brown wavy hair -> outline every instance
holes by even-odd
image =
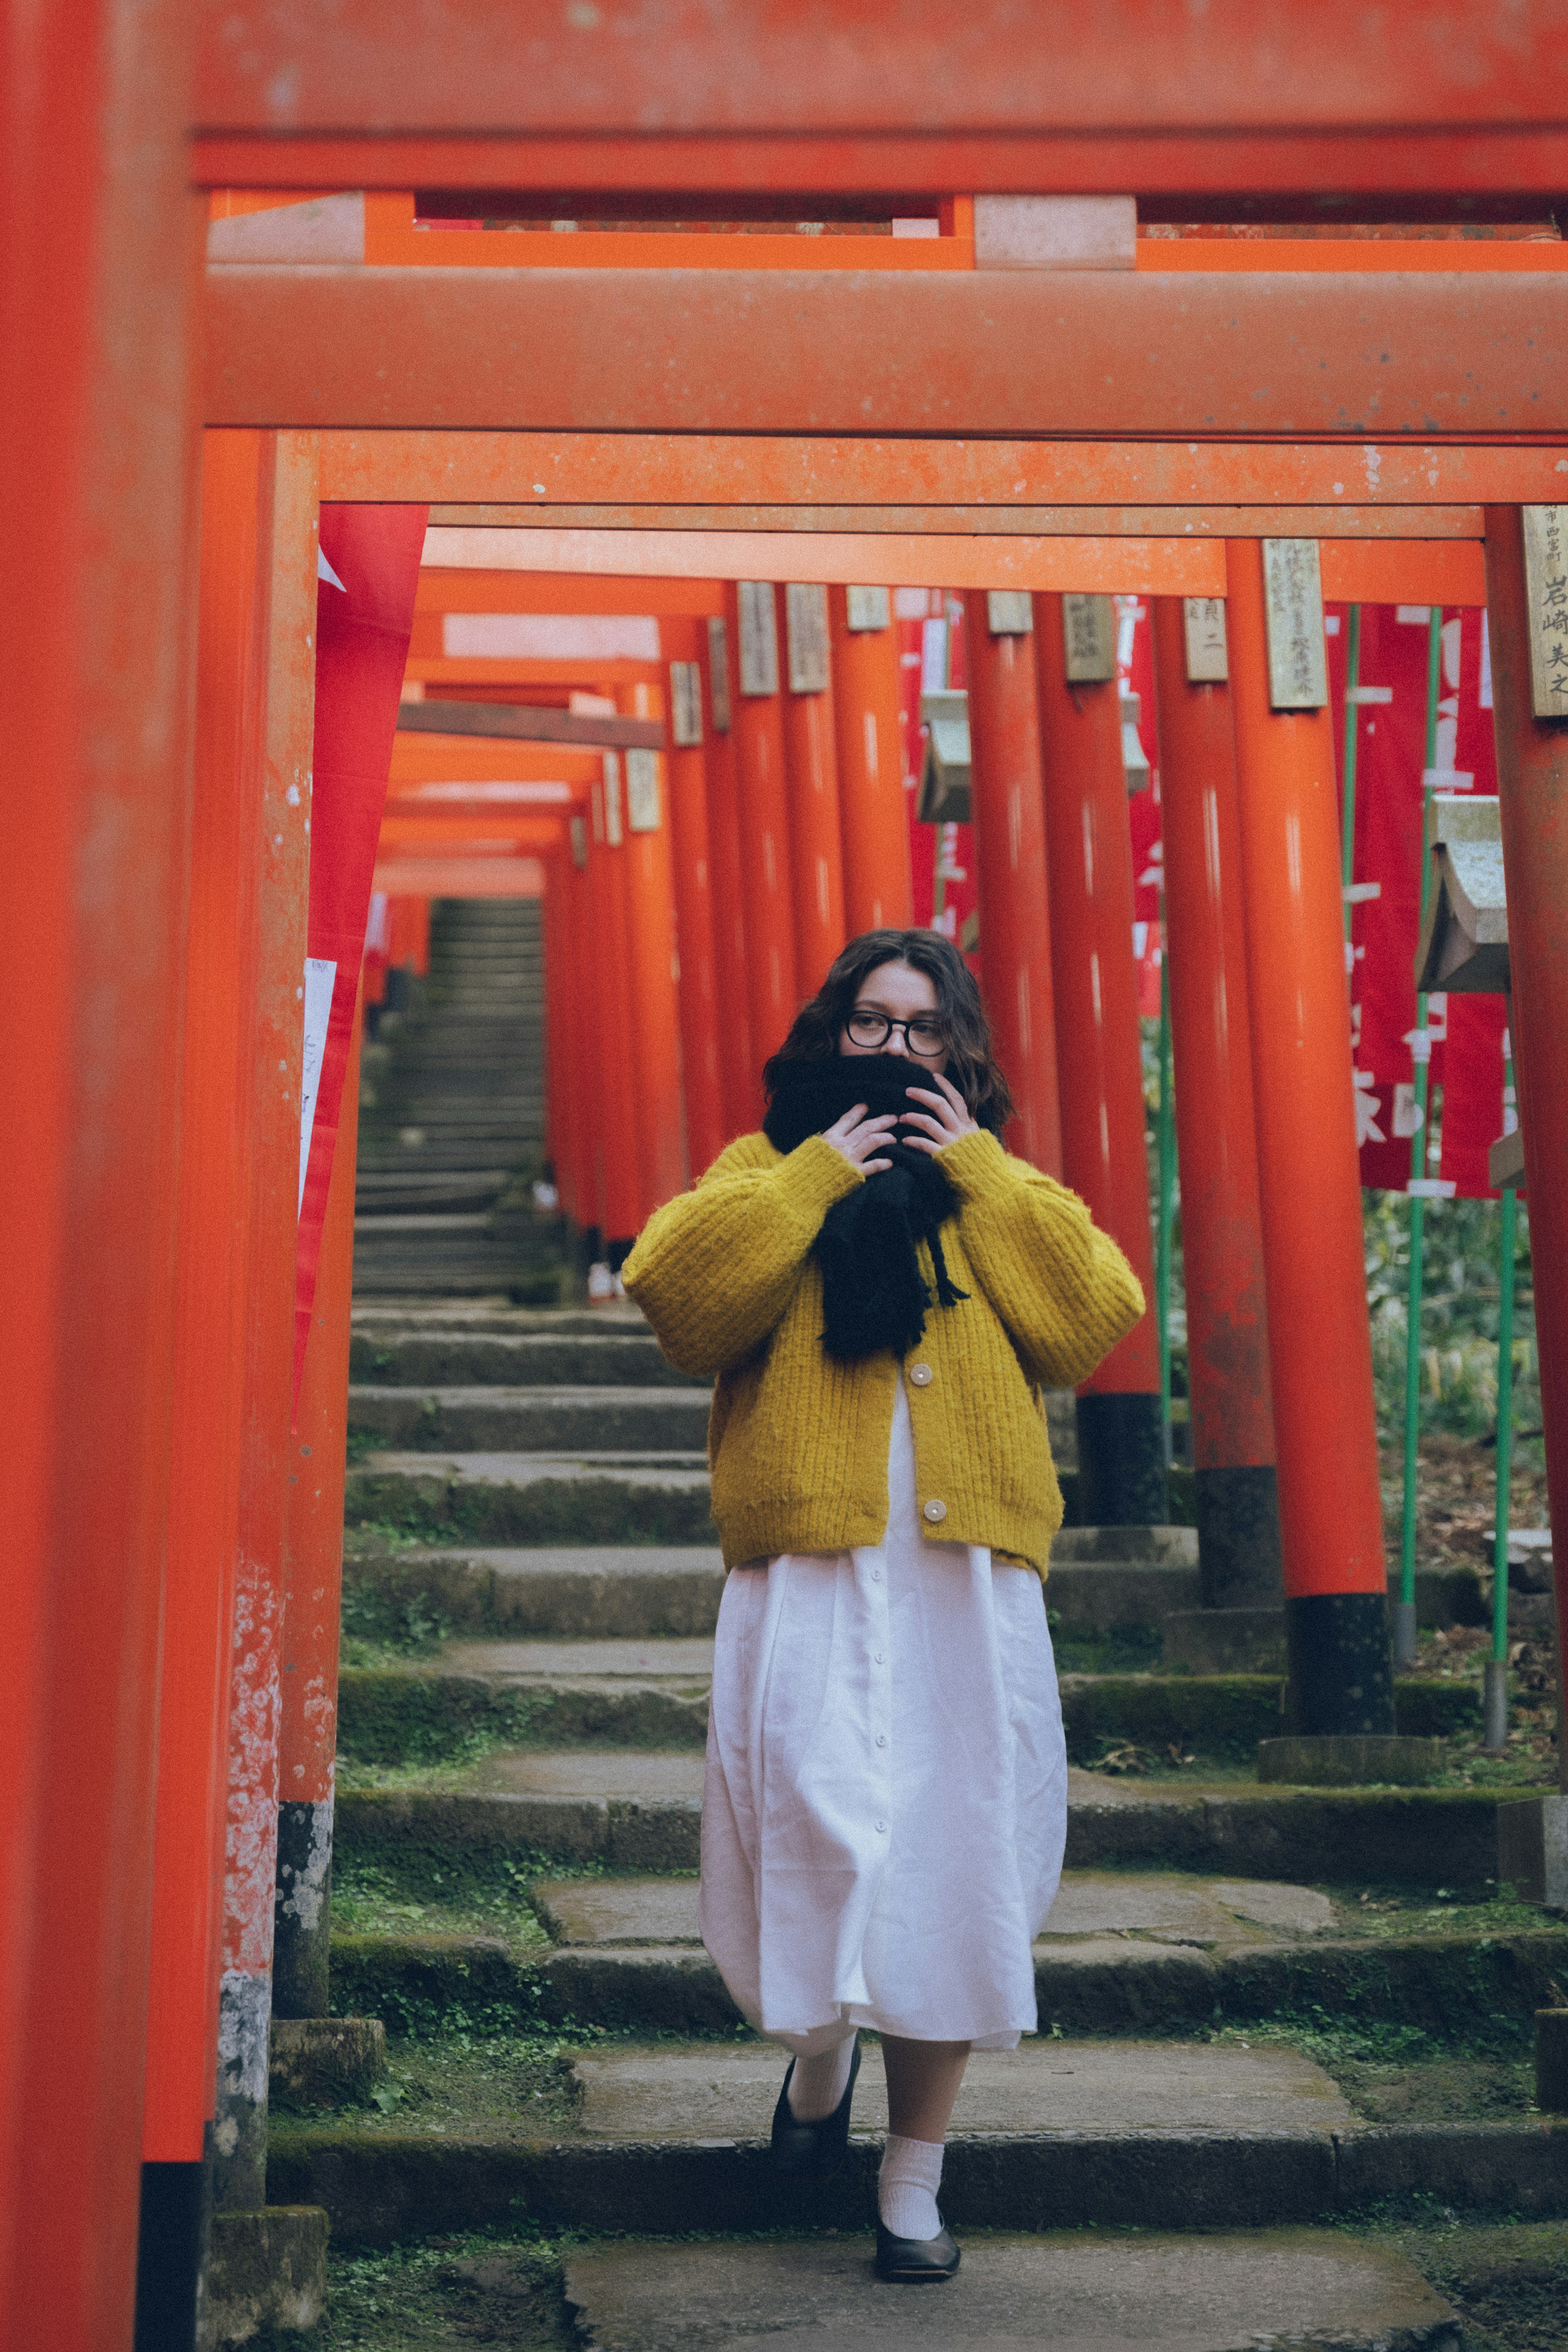
[[[801,1007],[782,1046],[764,1064],[763,1087],[771,1098],[787,1063],[830,1058],[839,1052],[840,1034],[867,975],[889,962],[901,962],[930,978],[937,996],[936,1011],[946,1040],[947,1074],[977,1119],[998,1131],[1014,1112],[1007,1079],[995,1058],[989,1024],[975,977],[951,941],[930,929],[885,928],[864,932],[849,941],[835,960],[817,994]]]

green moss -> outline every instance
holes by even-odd
[[[521,1486],[460,1484],[433,1474],[350,1468],[346,1486],[345,1517],[347,1524],[375,1523],[428,1541],[537,1547],[558,1545],[716,1545],[706,1486],[662,1487],[652,1473],[646,1485],[589,1477],[570,1480],[540,1479]]]

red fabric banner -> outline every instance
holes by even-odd
[[[326,505],[321,508],[307,969],[302,994],[306,1031],[298,1241],[294,1385],[298,1396],[313,1305],[323,1220],[339,1128],[343,1085],[365,940],[374,862],[385,799],[428,511],[425,506]]]

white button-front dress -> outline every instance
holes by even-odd
[[[1010,2049],[1038,2024],[1031,1948],[1057,1892],[1065,1840],[1067,1769],[1060,1703],[1040,1580],[1032,1569],[992,1564],[989,1549],[926,1539],[918,1517],[909,1401],[899,1382],[889,1450],[890,1520],[882,1545],[833,1555],[784,1555],[727,1578],[718,1622],[702,1814],[702,1937],[744,2016],[800,2055],[818,2054],[861,2026],[898,2036]]]

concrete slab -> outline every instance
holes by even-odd
[[[1162,2042],[1071,2042],[1028,2041],[1012,2053],[974,2053],[952,2118],[955,2136],[999,2133],[1082,2138],[1174,2132],[1322,2137],[1351,2123],[1353,2112],[1328,2074],[1301,2053],[1277,2044],[1260,2049]],[[589,2138],[703,2143],[767,2139],[785,2062],[779,2050],[765,2044],[690,2049],[623,2050],[580,2056],[572,2069],[583,2094],[581,2129]],[[888,2109],[880,2048],[864,2048],[852,2123],[855,2135],[885,2134]]]
[[[1254,1943],[1270,1937],[1319,1934],[1333,1927],[1333,1907],[1329,1898],[1310,1889],[1266,1883],[1218,1885],[1173,1875],[1076,1873],[1066,1876],[1036,1950],[1070,1943],[1086,1953],[1122,1949],[1118,1937],[1207,1946]],[[697,1886],[692,1882],[652,1879],[536,1886],[533,1898],[553,1937],[573,1947],[692,1945],[700,1943]]]
[[[663,1679],[706,1687],[711,1679],[714,1645],[712,1640],[678,1638],[633,1641],[613,1638],[599,1641],[457,1642],[446,1644],[434,1671],[476,1675],[497,1680],[527,1683],[584,1677],[599,1680],[626,1678],[644,1683]]]
[[[654,1805],[682,1801],[701,1801],[704,1760],[701,1752],[675,1753],[519,1750],[497,1754],[486,1759],[475,1773],[476,1790],[596,1801],[619,1800]]]
[[[695,1880],[640,1880],[538,1885],[531,1890],[534,1905],[549,1933],[562,1945],[582,1947],[701,1946],[698,1920],[699,1887]]]
[[[386,1445],[461,1451],[484,1449],[558,1452],[581,1447],[632,1451],[706,1450],[710,1401],[706,1391],[663,1386],[557,1383],[529,1387],[471,1384],[352,1386],[349,1393],[350,1425],[377,1433]]]
[[[724,2352],[850,2352],[986,2345],[994,2352],[1266,2352],[1269,2346],[1309,2341],[1352,2352],[1458,2352],[1462,2336],[1450,2307],[1395,2252],[1341,2234],[1303,2231],[1197,2237],[984,2236],[969,2242],[959,2274],[938,2293],[913,2294],[874,2281],[869,2238],[755,2245],[612,2246],[568,2256],[565,2291],[592,2352],[683,2352],[694,2344]]]

